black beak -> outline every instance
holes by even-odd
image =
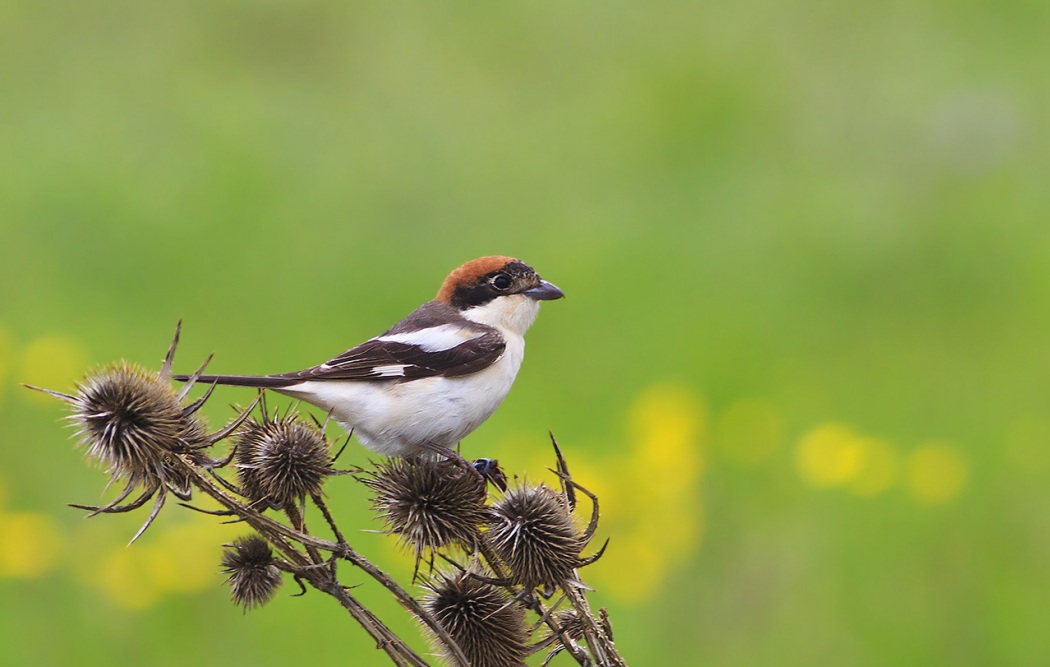
[[[558,287],[547,281],[541,280],[538,286],[522,292],[526,296],[535,300],[553,300],[563,298],[564,294]]]

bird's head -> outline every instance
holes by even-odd
[[[449,305],[462,312],[463,316],[474,321],[522,333],[530,326],[538,311],[540,301],[558,299],[564,296],[561,290],[551,283],[541,279],[534,269],[520,260],[504,256],[489,256],[470,261],[451,272],[443,283],[435,300]]]

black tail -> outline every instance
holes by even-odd
[[[277,376],[249,376],[227,375],[200,375],[196,381],[201,384],[215,384],[235,386],[242,386],[260,388],[277,388],[286,387],[300,382],[303,380]],[[172,375],[173,380],[185,382],[191,379],[193,375]]]

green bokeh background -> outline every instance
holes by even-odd
[[[646,566],[610,557],[594,600],[610,609],[619,645],[631,665],[1044,665],[1050,663],[1046,600],[1050,577],[1050,419],[1048,413],[1050,294],[1050,45],[1046,2],[777,2],[389,3],[246,1],[155,3],[4,0],[0,13],[0,513],[42,515],[58,536],[38,575],[0,577],[0,663],[21,665],[198,664],[386,664],[360,631],[324,596],[287,597],[246,616],[229,604],[217,572],[206,585],[130,610],[85,583],[103,558],[128,539],[144,516],[83,520],[63,503],[97,501],[104,480],[70,445],[60,406],[19,388],[25,380],[67,391],[89,366],[124,358],[156,368],[179,318],[185,325],[178,366],[188,371],[212,351],[216,372],[272,373],[312,364],[378,332],[435,292],[441,276],[459,263],[484,254],[518,255],[567,292],[567,300],[548,304],[529,336],[529,357],[505,406],[463,444],[467,453],[495,455],[519,475],[543,459],[548,428],[620,513],[674,526],[675,517],[703,517],[697,538],[648,595],[617,595],[618,583]],[[631,463],[631,408],[655,386],[690,396],[703,470],[680,514],[652,500]],[[901,463],[891,485],[874,495],[818,485],[799,465],[799,442],[828,422],[889,444]],[[942,502],[920,502],[909,479],[909,456],[931,442],[943,443],[965,467],[960,489]],[[758,401],[776,415],[766,457],[743,463],[719,424],[741,402]],[[363,493],[344,477],[329,490],[349,526],[370,527]],[[213,520],[170,508],[137,548],[150,549],[172,526]],[[378,536],[361,534],[362,549],[403,576],[408,563]],[[213,425],[221,424],[245,393],[226,389],[206,409]],[[367,585],[360,594],[409,635],[414,625]],[[676,465],[641,472],[674,488]],[[618,523],[615,512],[605,531],[616,553]],[[355,447],[347,461],[363,464],[368,454]]]

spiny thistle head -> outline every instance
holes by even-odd
[[[474,468],[449,460],[437,461],[411,460],[398,458],[387,460],[358,478],[373,491],[372,506],[391,533],[398,535],[403,543],[413,547],[418,559],[425,551],[457,544],[471,550],[477,542],[480,527],[490,519],[485,503],[487,494],[485,479]]]
[[[488,535],[491,546],[511,571],[513,580],[528,588],[557,586],[573,577],[573,570],[580,564],[580,553],[584,546],[584,539],[574,523],[563,495],[540,483],[535,486],[524,485],[511,490],[494,507]]]
[[[528,652],[526,627],[524,611],[520,605],[512,600],[506,590],[475,578],[466,571],[441,578],[430,586],[424,604],[426,609],[444,629],[460,648],[471,665],[483,665],[487,667],[521,667]],[[453,664],[453,659],[446,655],[446,659]]]
[[[166,479],[165,470],[170,466],[170,454],[195,452],[208,443],[206,429],[203,423],[182,406],[178,396],[161,376],[126,363],[122,363],[91,375],[79,384],[70,401],[73,407],[71,418],[90,457],[104,463],[114,478],[144,481],[157,478]]]
[[[300,419],[292,412],[282,418],[264,416],[262,420],[250,420],[241,425],[237,437],[236,461],[239,481],[245,496],[254,501],[264,501],[275,507],[284,507],[296,504],[306,496],[320,493],[325,478],[333,472],[328,442],[319,428]]]
[[[212,468],[220,463],[207,456],[206,449],[228,435],[245,417],[241,416],[225,428],[209,435],[205,425],[195,414],[209,398],[210,391],[186,406],[182,403],[188,390],[199,377],[204,367],[191,377],[183,390],[177,394],[170,386],[171,371],[181,326],[180,322],[160,372],[152,373],[124,362],[98,371],[79,383],[73,395],[25,385],[63,400],[72,406],[71,419],[90,457],[107,466],[112,480],[125,480],[125,486],[115,499],[102,506],[72,504],[77,508],[91,511],[91,515],[128,512],[138,508],[155,496],[154,506],[146,521],[133,538],[132,543],[150,526],[161,510],[169,493],[183,500],[189,500],[193,488],[205,468]],[[125,501],[138,486],[142,493],[136,499]]]
[[[223,573],[229,575],[227,580],[231,587],[231,597],[234,603],[247,610],[264,604],[270,600],[282,582],[281,571],[276,565],[271,548],[265,539],[257,535],[250,535],[238,539],[223,552],[222,561]]]

